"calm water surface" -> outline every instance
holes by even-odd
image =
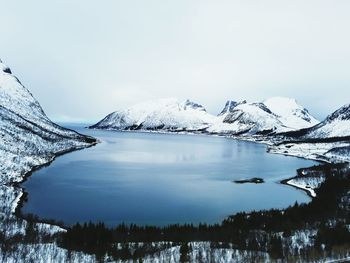
[[[42,218],[60,220],[68,224],[90,221],[102,221],[111,226],[121,223],[164,225],[172,223],[215,223],[236,212],[273,208],[284,208],[296,202],[309,202],[309,197],[303,192],[278,183],[281,180],[295,175],[298,168],[312,166],[314,162],[292,157],[288,157],[266,153],[266,146],[254,143],[208,136],[99,131],[85,129],[80,126],[69,126],[80,132],[91,135],[99,139],[101,143],[94,147],[70,153],[57,158],[51,165],[34,173],[23,185],[28,194],[28,199],[21,212],[35,214]],[[265,184],[236,184],[231,181],[254,177],[264,178]]]

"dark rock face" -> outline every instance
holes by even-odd
[[[10,74],[12,74],[11,69],[8,67],[7,67],[3,69],[3,72]]]
[[[261,103],[254,103],[254,105],[256,105],[258,107],[262,110],[270,114],[276,115],[273,113],[272,112],[265,104]]]
[[[237,102],[232,100],[228,100],[225,105],[223,109],[218,115],[219,116],[221,116],[227,113],[232,113],[234,111],[235,107],[241,104],[243,104],[248,103],[245,100],[240,102]]]
[[[202,105],[191,101],[187,99],[184,105],[184,110],[191,109],[201,110],[202,111],[206,111],[206,110]]]

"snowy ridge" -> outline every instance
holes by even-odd
[[[272,98],[264,102],[254,103],[227,101],[222,111],[216,116],[207,113],[203,106],[188,100],[181,102],[175,99],[162,99],[139,104],[122,111],[117,111],[108,115],[98,123],[89,128],[119,130],[136,130],[179,131],[191,131],[215,134],[242,135],[248,136],[253,135],[262,135],[295,130],[312,126],[318,121],[310,115],[306,109],[297,104],[295,100],[286,98]],[[279,109],[281,105],[286,108]]]

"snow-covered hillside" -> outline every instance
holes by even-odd
[[[34,167],[46,163],[54,158],[54,156],[62,152],[88,146],[95,142],[95,139],[77,133],[59,126],[50,121],[43,111],[39,104],[32,95],[19,81],[11,72],[9,68],[0,61],[0,136],[1,140],[0,147],[0,161],[1,165],[0,180],[0,184],[10,183],[17,181],[21,181],[26,172],[30,171]]]
[[[187,131],[198,130],[206,128],[215,120],[215,116],[208,114],[202,105],[187,100],[184,102],[180,102],[176,99],[161,99],[159,100],[151,101],[135,105],[125,110],[111,113],[98,123],[90,127],[92,128],[122,130],[146,130]]]
[[[312,126],[318,123],[316,119],[311,116],[306,109],[296,103],[295,99],[281,98],[272,98],[262,103],[254,103],[227,101],[222,111],[216,116],[210,114],[205,111],[204,107],[188,100],[184,102],[180,102],[175,99],[163,99],[139,104],[122,111],[118,111],[110,114],[98,123],[90,127],[92,128],[122,130],[151,130],[174,131],[193,131],[218,134],[241,135],[261,135],[272,133],[289,131]]]

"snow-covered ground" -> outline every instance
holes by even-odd
[[[299,143],[295,142],[285,143],[273,145],[269,145],[268,152],[273,153],[294,156],[314,160],[339,163],[337,162],[350,162],[350,157],[349,152],[350,146],[350,142],[341,142],[325,143]]]

